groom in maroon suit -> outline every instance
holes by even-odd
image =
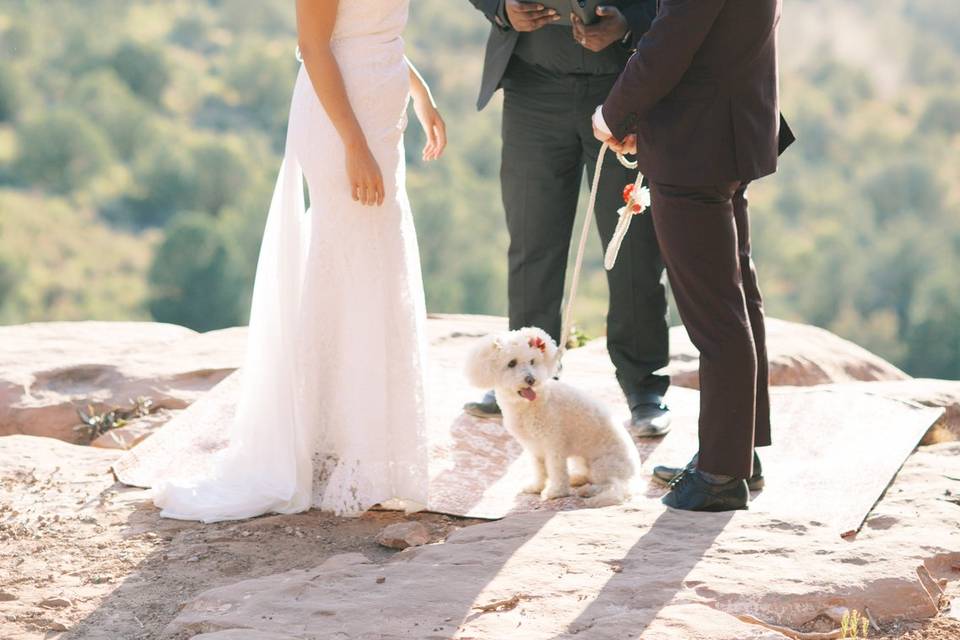
[[[685,469],[658,469],[656,474],[672,477],[671,490],[662,501],[669,506],[689,510],[717,511],[746,508],[749,500],[748,479],[754,488],[763,482],[754,448],[771,445],[767,361],[762,300],[751,255],[746,188],[751,181],[776,172],[778,154],[793,138],[786,127],[781,130],[778,103],[777,33],[782,0],[661,0],[657,17],[640,42],[608,98],[593,117],[596,137],[637,155],[640,169],[650,180],[654,228],[682,320],[699,352],[701,401],[698,454]]]

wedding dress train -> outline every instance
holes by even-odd
[[[416,236],[406,191],[403,140],[409,91],[401,32],[406,23],[409,0],[341,0],[331,45],[342,72],[350,101],[384,176],[386,196],[382,207],[365,207],[351,200],[342,143],[316,96],[304,66],[300,68],[293,95],[284,157],[269,212],[257,266],[246,359],[241,371],[241,391],[226,448],[215,453],[203,475],[178,474],[177,452],[171,453],[169,468],[152,482],[155,502],[167,517],[206,521],[246,518],[269,512],[290,513],[313,507],[351,515],[393,498],[426,504],[428,483],[424,393],[425,309]],[[310,210],[304,210],[303,177],[310,193]],[[184,450],[178,455],[204,455]]]

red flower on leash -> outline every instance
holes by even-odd
[[[647,188],[642,188],[639,193],[636,193],[636,184],[632,183],[625,186],[622,194],[627,210],[636,215],[642,213],[649,204],[649,192]]]
[[[540,337],[530,338],[528,344],[530,347],[535,348],[541,351],[541,353],[545,353],[546,349],[546,344],[544,340]]]

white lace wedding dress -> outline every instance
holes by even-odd
[[[386,199],[381,207],[365,207],[351,200],[342,143],[316,96],[305,68],[301,66],[293,94],[285,154],[270,209],[257,266],[246,360],[241,370],[241,392],[225,449],[215,453],[204,474],[182,477],[174,454],[167,471],[153,482],[154,500],[166,517],[206,521],[246,518],[269,512],[291,513],[314,507],[350,515],[394,498],[426,505],[428,481],[423,389],[425,340],[425,311],[417,243],[406,190],[403,139],[409,90],[402,35],[410,0],[340,0],[332,44],[351,103],[385,178]],[[309,189],[311,209],[304,212],[303,176]]]

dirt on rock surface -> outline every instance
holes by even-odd
[[[28,436],[0,437],[0,547],[0,600],[0,638],[7,640],[47,639],[72,640],[145,640],[195,637],[179,632],[175,620],[188,608],[195,612],[199,602],[215,607],[216,599],[205,595],[208,591],[297,571],[316,572],[319,564],[363,561],[370,569],[372,587],[390,588],[422,551],[444,554],[440,548],[429,546],[397,553],[378,545],[375,539],[387,525],[407,520],[421,522],[431,533],[431,542],[441,542],[453,533],[456,548],[486,534],[467,534],[476,522],[432,514],[408,516],[395,512],[371,512],[359,518],[340,518],[318,512],[207,525],[161,519],[142,491],[116,484],[108,469],[118,453]],[[913,536],[911,527],[924,525],[922,511],[937,503],[941,518],[959,508],[958,496],[943,490],[956,484],[941,475],[929,484],[934,494],[920,502],[920,488],[932,469],[951,469],[936,462],[960,453],[954,444],[924,449],[887,493],[859,536],[868,553],[842,552],[834,566],[845,571],[861,559],[876,564],[885,547],[895,554]],[[943,616],[932,620],[887,622],[871,638],[914,640],[953,640],[960,637],[960,622]],[[467,624],[475,625],[527,611],[527,625],[546,602],[522,602],[516,611],[492,611]],[[261,640],[271,637],[265,629],[220,630],[219,634]],[[765,549],[772,566],[792,566],[784,549]],[[927,563],[936,576],[942,576],[958,558],[952,557]],[[456,639],[460,619],[451,619],[439,637]],[[305,603],[304,616],[322,612],[321,603]],[[957,580],[950,580],[946,596],[957,599]],[[610,565],[610,571],[626,577],[631,568]],[[910,522],[915,505],[921,522]],[[490,522],[475,531],[501,527]],[[709,609],[698,606],[695,620]],[[583,532],[571,532],[571,539],[580,539]],[[471,568],[461,564],[465,580]],[[475,637],[496,637],[478,632]],[[794,562],[803,562],[801,551]]]
[[[313,567],[340,553],[360,553],[374,562],[385,562],[398,553],[375,543],[383,527],[406,520],[420,521],[431,533],[431,542],[441,541],[452,531],[475,522],[436,514],[405,515],[399,512],[373,511],[357,518],[341,518],[315,511],[302,514],[268,516],[246,521],[203,525],[160,518],[143,491],[116,484],[108,468],[120,453],[78,446],[46,438],[11,436],[0,439],[0,549],[0,637],[4,640],[152,640],[160,637],[183,603],[204,590],[250,578]]]
[[[960,637],[960,620],[949,618],[940,618],[928,621],[900,623],[883,627],[879,635],[872,634],[867,637],[876,640],[955,640]]]

